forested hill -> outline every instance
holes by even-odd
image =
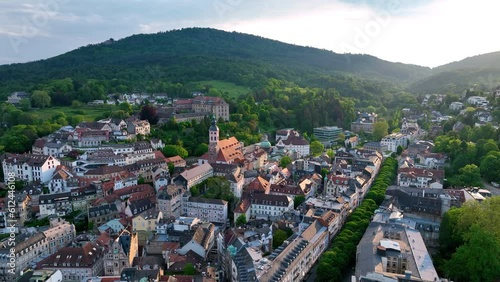
[[[0,66],[0,85],[8,85],[10,89],[4,88],[2,92],[23,88],[52,79],[60,79],[68,77],[83,81],[88,79],[109,80],[114,79],[123,80],[140,88],[140,83],[153,80],[164,80],[174,82],[181,82],[205,80],[224,80],[251,87],[260,86],[265,79],[274,78],[295,82],[300,85],[317,86],[322,87],[320,77],[341,77],[361,75],[365,78],[396,82],[408,82],[424,76],[430,69],[419,66],[388,62],[369,55],[344,55],[314,48],[298,46],[247,34],[228,32],[206,28],[189,28],[154,34],[135,35],[116,41],[111,39],[100,44],[86,46],[49,59],[27,63]]]
[[[495,52],[469,57],[462,60],[443,65],[433,69],[434,72],[451,71],[461,70],[466,69],[500,69],[500,50],[499,52]]]
[[[409,89],[413,92],[428,93],[432,93],[452,91],[461,91],[466,87],[483,86],[489,89],[496,87],[500,84],[500,52],[494,52],[466,58],[460,61],[450,63],[432,69],[429,76],[417,81],[410,85]]]

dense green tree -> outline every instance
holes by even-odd
[[[47,91],[37,90],[35,90],[31,96],[31,102],[34,107],[42,108],[49,107],[51,103],[51,98],[48,93]]]
[[[328,149],[326,152],[326,153],[330,159],[330,161],[334,161],[333,160],[335,156],[335,151],[332,149]]]
[[[320,142],[316,140],[317,141],[312,141],[310,144],[310,149],[311,155],[315,156],[319,156],[324,150],[324,145]]]
[[[398,146],[397,149],[397,153],[396,151],[397,155],[401,155],[402,151],[403,153],[404,148],[402,146]]]
[[[485,178],[486,180],[491,182],[492,181],[499,182],[500,180],[500,151],[496,150],[498,151],[492,151],[487,154],[486,157],[483,158],[481,162],[480,169],[481,176]]]
[[[273,234],[273,241],[272,246],[273,244],[273,249],[275,249],[282,245],[284,241],[288,238],[288,236],[286,232],[280,229],[277,229]]]
[[[305,202],[305,196],[299,195],[294,198],[294,207],[295,209],[301,205],[301,204]]]
[[[374,140],[379,141],[385,136],[388,135],[388,129],[389,127],[387,122],[385,121],[377,121],[373,126],[373,134],[372,132],[373,138]]]
[[[194,153],[195,156],[200,156],[206,153],[207,151],[208,153],[208,145],[204,143],[202,143],[198,145],[195,150]]]
[[[242,226],[246,224],[247,222],[246,215],[244,214],[239,215],[236,219],[236,223],[235,221],[236,226]]]
[[[292,163],[292,159],[288,156],[284,155],[286,156],[284,156],[280,159],[279,166],[283,168],[285,168],[290,164]]]
[[[445,265],[446,271],[450,277],[459,282],[464,281],[480,282],[497,281],[500,277],[500,242],[499,238],[475,225],[473,226],[466,236],[466,241],[464,245],[460,246]]]
[[[188,275],[191,276],[196,275],[197,272],[193,264],[191,263],[187,263],[183,268],[183,273],[184,275]]]
[[[163,154],[167,157],[179,156],[182,158],[186,158],[188,155],[188,151],[181,146],[177,145],[166,145],[162,150]]]
[[[175,170],[175,166],[174,163],[170,162],[169,161],[168,166],[169,174],[172,176]]]
[[[459,168],[459,173],[457,176],[457,181],[455,184],[460,186],[475,187],[482,187],[481,177],[480,172],[480,170],[478,166],[474,164],[469,164],[460,169]]]
[[[21,99],[21,101],[19,103],[19,108],[24,111],[29,111],[31,108],[31,101],[32,100],[24,98],[26,99]]]

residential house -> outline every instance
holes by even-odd
[[[378,116],[376,113],[368,113],[364,112],[362,113],[358,113],[358,117],[356,121],[351,123],[351,131],[358,133],[364,132],[365,133],[372,133],[373,131],[374,124],[377,122]]]
[[[98,227],[98,230],[102,232],[102,231],[106,230],[110,230],[110,234],[115,235],[113,234],[118,234],[125,229],[126,226],[122,223],[122,220],[115,218],[116,219],[112,219]]]
[[[52,156],[28,154],[14,154],[6,153],[3,157],[2,166],[4,177],[4,182],[8,183],[10,178],[14,178],[17,180],[21,180],[31,182],[36,182],[45,183],[49,182],[56,169],[60,164],[59,160]]]
[[[163,213],[155,208],[154,208],[147,210],[135,216],[132,220],[132,230],[133,232],[142,231],[156,231],[157,226],[159,223],[163,218]]]
[[[78,247],[66,247],[61,249],[43,260],[39,264],[39,268],[45,270],[61,270],[63,277],[63,281],[68,282],[77,282],[81,281],[85,278],[103,275],[103,262],[104,248],[97,246],[90,242],[87,242],[84,246]]]
[[[39,198],[40,215],[43,216],[53,215],[64,216],[72,212],[73,208],[71,201],[71,192],[62,192],[64,193],[46,194],[40,195]]]
[[[186,244],[179,249],[178,253],[182,255],[186,255],[190,251],[191,251],[197,254],[201,257],[206,259],[215,242],[215,232],[214,234],[215,227],[213,223],[203,223],[198,226],[191,240]]]
[[[179,182],[188,189],[195,185],[196,185],[213,176],[213,170],[212,166],[208,163],[207,162],[205,163],[197,166],[191,169],[187,170],[186,170],[179,175],[175,180],[175,182]]]
[[[74,174],[71,170],[64,166],[57,166],[55,171],[50,180],[48,184],[49,191],[52,193],[67,192],[74,188],[78,187],[78,182],[75,178]]]
[[[355,274],[356,278],[372,281],[382,281],[373,279],[374,274],[386,277],[383,281],[423,281],[440,281],[437,273],[433,265],[431,257],[427,250],[421,235],[417,230],[412,229],[396,224],[388,223],[372,222],[368,227],[357,247]]]
[[[182,168],[186,167],[186,161],[179,156],[174,156],[172,157],[167,158],[164,160],[168,163],[173,163],[174,167],[177,168]]]
[[[168,171],[161,171],[159,174],[154,177],[154,185],[155,189],[157,192],[163,187],[165,187],[170,184],[171,180],[170,175]]]
[[[404,167],[398,169],[397,184],[398,186],[407,187],[425,188],[436,189],[442,189],[444,182],[444,170],[430,169]]]
[[[46,255],[50,254],[49,243],[46,239],[44,232],[37,232],[35,233],[25,233],[16,235],[14,240],[15,246],[8,245],[8,241],[0,242],[0,279],[10,277],[12,268],[9,265],[11,257],[11,252],[14,252],[15,256],[15,262],[14,271],[16,275],[18,275],[27,268],[28,268],[33,261],[37,260]],[[11,280],[3,280],[6,281],[13,281]]]
[[[125,214],[130,217],[134,217],[141,213],[151,209],[155,208],[156,204],[152,200],[151,198],[142,198],[144,199],[139,199],[135,201],[130,201],[129,199],[129,203],[125,210]]]
[[[50,221],[50,229],[43,231],[49,248],[49,253],[52,254],[56,252],[60,249],[69,245],[74,239],[76,236],[75,224],[71,224],[64,220],[60,218],[55,218]]]
[[[145,136],[150,134],[150,123],[146,120],[138,120],[134,121],[128,121],[127,124],[127,129],[129,134],[141,135]]]
[[[60,158],[64,157],[67,154],[73,149],[72,146],[66,143],[59,141],[55,141],[57,142],[45,142],[43,147],[42,150],[42,154],[45,155],[56,156],[54,157]]]
[[[223,99],[218,97],[198,96],[192,99],[192,110],[197,113],[200,112],[204,113],[208,112],[213,114],[216,119],[222,119],[225,121],[229,121],[229,104]]]
[[[283,212],[293,210],[294,206],[293,199],[289,196],[279,195],[275,195],[260,193],[256,193],[246,194],[245,192],[242,198],[248,198],[251,204],[250,209],[250,216],[256,218],[262,218],[266,219],[271,218],[280,218]]]
[[[19,104],[19,102],[23,99],[28,99],[30,98],[30,94],[25,92],[14,92],[10,95],[8,96],[7,101],[8,103],[13,104]]]
[[[119,214],[116,204],[104,204],[102,205],[93,207],[89,207],[88,212],[88,220],[97,226],[98,226],[109,221],[113,219],[118,218]]]
[[[294,131],[290,134],[286,140],[281,139],[277,141],[276,146],[279,150],[285,150],[291,152],[296,152],[298,155],[298,157],[307,156],[310,154],[310,146],[308,141],[304,138],[300,136],[298,132]]]
[[[195,197],[190,197],[189,200],[182,203],[183,214],[189,217],[196,217],[203,221],[208,222],[222,223],[226,223],[228,216],[228,202],[223,200],[217,199],[210,199]]]
[[[168,186],[158,192],[157,196],[158,210],[162,212],[165,218],[177,218],[181,215],[182,211],[182,196],[185,190],[182,186],[172,185],[168,185]]]
[[[398,147],[401,146],[404,150],[408,145],[409,140],[407,135],[406,134],[398,133],[393,133],[382,138],[381,142],[380,142],[382,146],[386,146],[387,147],[389,151],[396,152]]]
[[[464,104],[460,102],[452,102],[449,107],[449,109],[453,111],[457,111],[461,110],[464,106]]]
[[[81,148],[90,147],[100,147],[103,142],[107,142],[110,140],[109,131],[101,130],[86,130],[84,131],[75,131],[77,143],[78,147],[83,147]]]
[[[343,176],[339,176],[332,174],[328,174],[325,179],[325,183],[323,191],[325,196],[328,198],[337,198],[339,197],[349,189],[350,185],[350,178],[345,177]]]

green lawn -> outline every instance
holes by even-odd
[[[94,121],[98,117],[99,117],[105,112],[110,111],[111,107],[109,106],[93,106],[83,105],[77,108],[69,106],[65,107],[53,107],[41,109],[34,110],[30,111],[38,118],[44,120],[50,119],[53,116],[60,112],[64,113],[67,117],[72,116],[82,116],[84,121]]]
[[[244,94],[246,94],[251,91],[248,87],[236,85],[236,84],[229,82],[222,81],[216,80],[212,80],[210,81],[200,81],[200,83],[205,84],[211,85],[212,86],[223,93],[228,92],[229,97],[234,98],[236,98],[235,99]]]

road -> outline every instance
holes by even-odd
[[[496,188],[489,183],[484,181],[483,180],[483,184],[485,188],[491,192],[493,196],[499,196],[500,194],[500,188]]]

